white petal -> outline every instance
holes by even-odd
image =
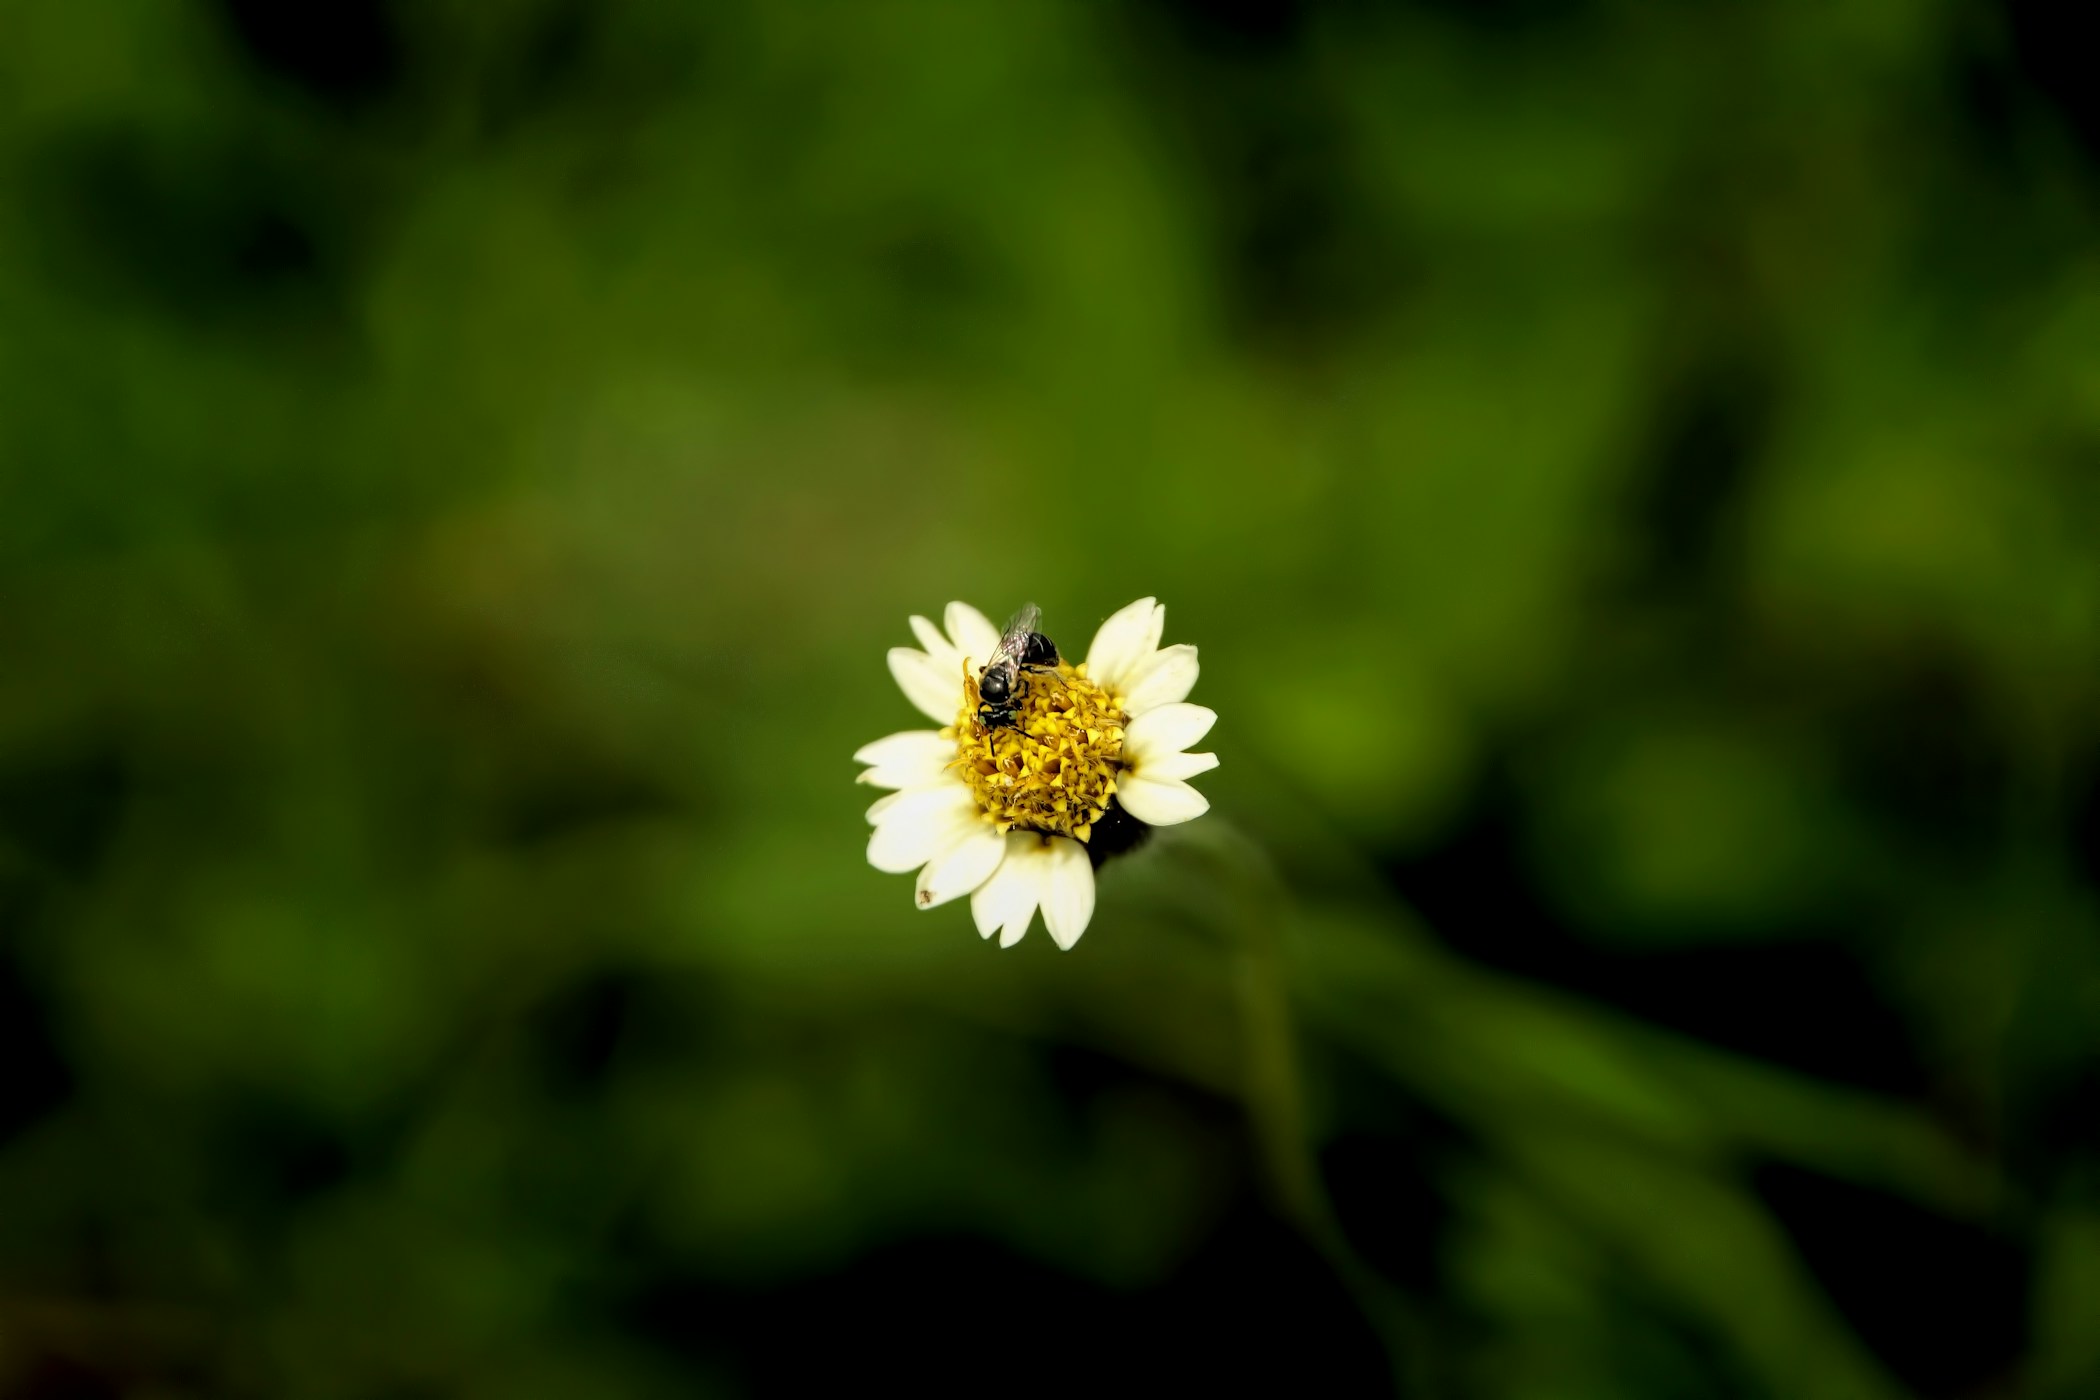
[[[971,896],[971,910],[974,923],[981,937],[989,938],[1004,921],[1007,906],[1013,898],[1015,873],[1003,863],[992,874]]]
[[[1209,801],[1199,792],[1181,781],[1162,781],[1133,776],[1118,786],[1116,799],[1125,810],[1142,822],[1155,827],[1182,823],[1201,815],[1209,809]]]
[[[1137,600],[1109,617],[1097,631],[1087,654],[1088,676],[1099,685],[1112,691],[1121,687],[1129,675],[1156,650],[1164,625],[1164,608],[1151,597]]]
[[[979,823],[977,828],[944,855],[930,862],[919,872],[915,896],[918,908],[932,908],[975,891],[989,879],[1001,862],[1006,847],[1004,836],[988,823]]]
[[[959,670],[962,657],[946,636],[931,620],[919,615],[914,615],[909,619],[912,630],[927,654],[942,670],[952,673]]]
[[[1092,867],[1084,847],[1074,840],[1060,837],[1050,841],[1041,892],[1042,912],[1047,931],[1060,949],[1068,950],[1074,946],[1090,922],[1095,903],[1095,885]]]
[[[961,656],[970,659],[979,669],[989,662],[1000,638],[1000,630],[979,610],[962,601],[952,601],[947,607],[944,618],[948,635]]]
[[[1217,714],[1206,707],[1183,702],[1160,706],[1132,720],[1126,730],[1123,750],[1132,766],[1140,770],[1170,754],[1181,752],[1204,737],[1216,722]]]
[[[857,776],[857,781],[879,787],[900,789],[926,786],[938,781],[956,754],[955,742],[935,731],[920,730],[894,734],[864,746],[854,754],[855,761],[874,765]]]
[[[879,799],[868,808],[865,815],[868,822],[872,825],[879,824],[884,813],[897,805],[909,794],[905,792],[892,792]]]
[[[895,733],[864,745],[853,754],[855,762],[880,766],[906,761],[916,755],[927,755],[936,750],[952,755],[954,745],[935,730],[915,730]]]
[[[902,800],[878,814],[876,827],[870,838],[868,858],[871,865],[888,873],[906,873],[944,854],[968,836],[975,825],[981,824],[981,812],[972,793],[960,780],[902,794]]]
[[[892,674],[911,703],[929,717],[943,724],[954,722],[961,708],[963,693],[960,671],[943,666],[924,652],[911,648],[897,647],[889,650],[888,663]]]
[[[991,877],[973,894],[971,904],[973,919],[980,935],[987,938],[1002,927],[1012,930],[1010,938],[1003,940],[1003,946],[1010,946],[1024,934],[1038,901],[1040,862],[1035,857],[1040,848],[1040,838],[1030,833],[1013,832],[1005,836],[1005,856]]]
[[[1158,757],[1133,770],[1132,776],[1155,781],[1183,781],[1216,768],[1220,760],[1213,753],[1175,753]]]
[[[1135,717],[1160,706],[1185,700],[1199,676],[1198,649],[1186,643],[1158,650],[1147,662],[1141,663],[1127,680],[1124,705],[1125,714]]]

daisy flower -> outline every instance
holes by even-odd
[[[1187,644],[1161,647],[1165,608],[1146,597],[1113,614],[1098,630],[1083,662],[1073,666],[1044,645],[1045,663],[1016,669],[1011,694],[979,691],[1000,646],[1001,632],[977,608],[950,602],[941,629],[922,616],[910,620],[921,647],[893,647],[888,666],[910,703],[943,728],[906,731],[867,744],[853,756],[867,766],[858,781],[893,790],[870,807],[869,863],[890,874],[917,871],[916,903],[926,909],[969,895],[977,931],[1009,948],[1024,937],[1039,907],[1050,936],[1063,950],[1073,947],[1090,922],[1095,902],[1094,868],[1114,847],[1125,850],[1149,828],[1185,822],[1206,812],[1209,802],[1186,781],[1217,766],[1215,754],[1186,752],[1217,720],[1213,710],[1184,702],[1199,674],[1197,648]]]

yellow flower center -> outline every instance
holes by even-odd
[[[965,664],[963,707],[954,728],[959,752],[954,764],[987,814],[1001,830],[1031,830],[1087,840],[1116,790],[1126,719],[1112,696],[1086,677],[1083,668],[1060,663],[1054,672],[1023,671],[1010,704],[1012,719],[993,727],[981,715],[977,668]]]

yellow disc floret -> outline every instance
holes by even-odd
[[[991,820],[1003,830],[1037,831],[1087,840],[1116,791],[1126,719],[1111,695],[1088,679],[1083,668],[1060,663],[1055,671],[1022,670],[1017,691],[1011,700],[1012,725],[988,726],[981,716],[977,669],[965,666],[964,705],[954,729],[959,752],[954,764]]]

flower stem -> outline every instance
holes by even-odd
[[[1291,904],[1287,888],[1264,848],[1228,823],[1214,817],[1200,825],[1202,854],[1218,869],[1214,889],[1227,906],[1221,922],[1229,926],[1234,988],[1243,1030],[1243,1091],[1263,1166],[1283,1214],[1325,1258],[1383,1342],[1397,1391],[1404,1395],[1428,1394],[1428,1333],[1411,1302],[1366,1265],[1346,1239],[1331,1204],[1314,1154],[1282,939]]]

